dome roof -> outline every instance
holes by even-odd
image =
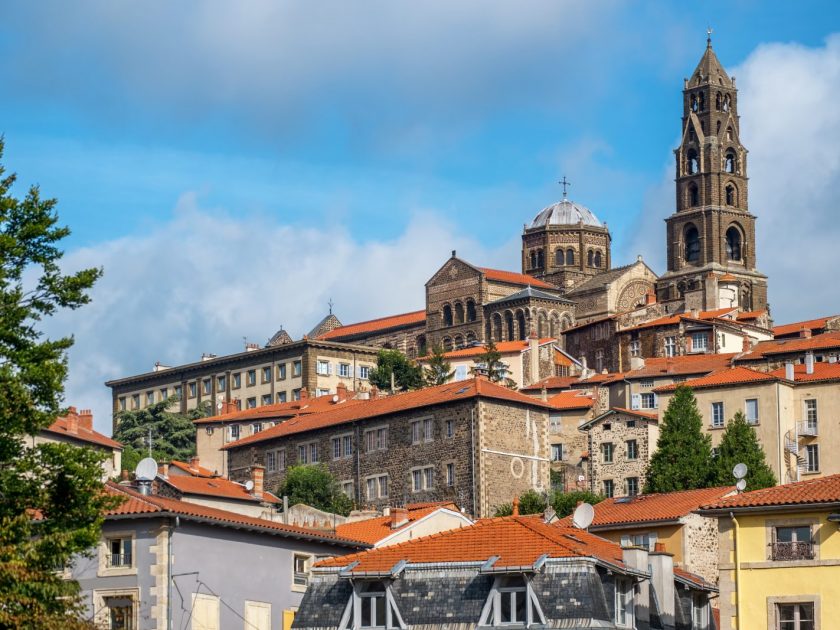
[[[576,225],[580,223],[593,226],[603,227],[603,225],[594,214],[591,210],[584,206],[564,198],[560,201],[553,204],[545,208],[537,215],[529,226],[529,228],[535,228],[544,227],[548,225]]]

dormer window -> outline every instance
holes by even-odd
[[[406,627],[398,610],[393,596],[390,590],[390,585],[384,581],[379,580],[375,581],[359,581],[354,584],[353,593],[346,606],[338,630],[359,630],[363,628],[396,629],[402,629]]]
[[[523,575],[507,575],[496,578],[483,610],[479,622],[479,626],[500,626],[511,625],[528,627],[535,624],[544,625],[546,621],[540,605],[528,579]]]

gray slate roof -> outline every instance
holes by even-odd
[[[553,301],[568,304],[575,304],[571,300],[534,288],[529,285],[527,288],[510,295],[491,302],[486,305],[491,306],[526,299],[536,299]]]

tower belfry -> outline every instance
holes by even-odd
[[[676,212],[666,219],[667,245],[667,271],[657,282],[657,296],[671,312],[694,309],[705,310],[736,306],[744,310],[767,309],[767,277],[756,270],[755,231],[755,216],[750,213],[748,203],[747,152],[741,141],[737,91],[734,78],[726,73],[712,47],[710,28],[705,51],[691,77],[684,81],[681,145],[675,150],[676,165]]]

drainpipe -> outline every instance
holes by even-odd
[[[172,573],[172,537],[173,529],[179,526],[180,522],[180,518],[176,516],[173,522],[171,520],[168,532],[167,557],[167,613],[166,626],[167,630],[171,630],[172,626],[171,614],[172,610],[171,590],[173,578]]]
[[[739,530],[739,524],[732,511],[730,513],[730,517],[735,527],[734,532],[735,554],[735,583],[736,605],[735,613],[736,623],[736,629],[740,630],[740,547],[738,538]]]
[[[777,452],[778,458],[779,481],[782,482],[782,476],[785,472],[783,468],[783,460],[785,447],[784,436],[782,432],[781,410],[780,393],[780,384],[777,380],[776,385],[777,413],[777,430],[780,447]]]
[[[475,428],[475,408],[474,406],[470,408],[471,426],[471,467],[472,489],[472,500],[473,506],[472,513],[473,519],[477,519],[476,504],[477,499],[476,496],[475,461],[476,455]]]

